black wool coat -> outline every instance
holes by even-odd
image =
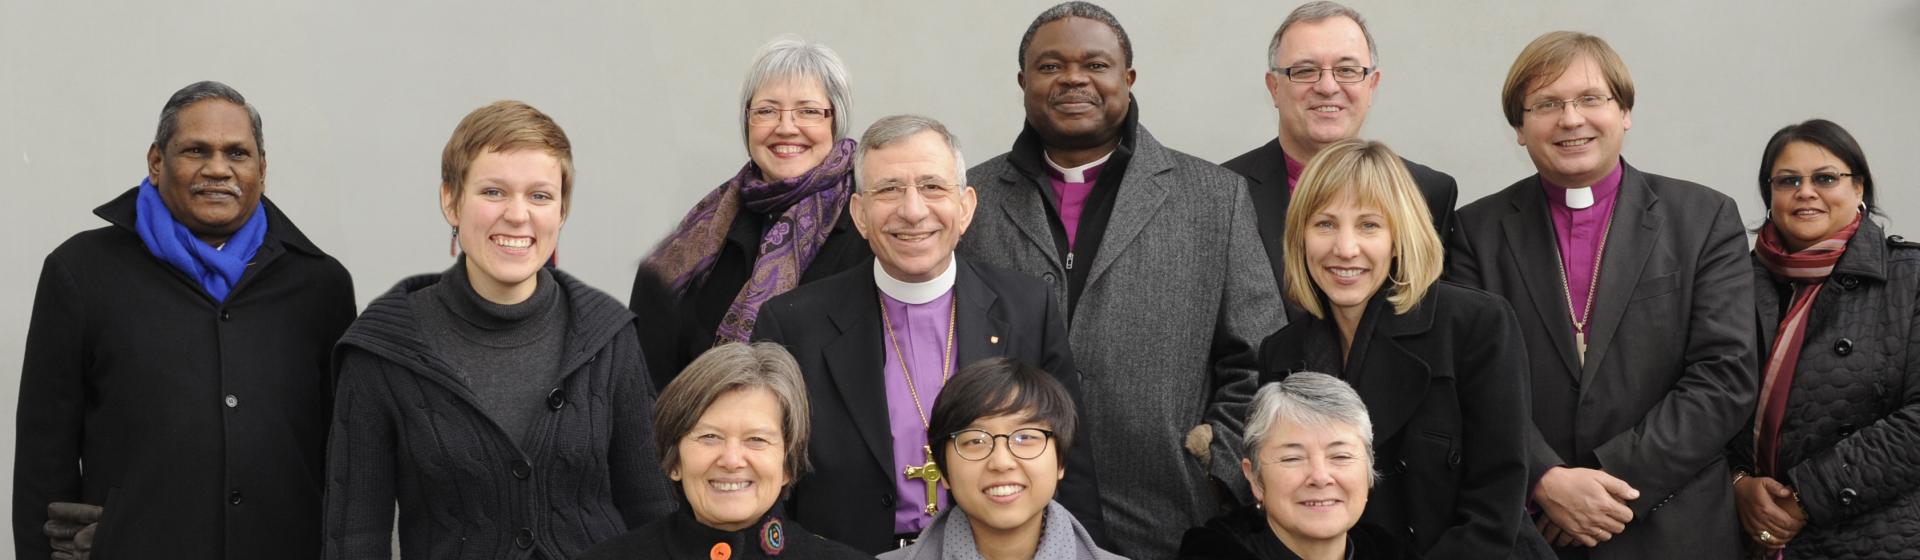
[[[1524,429],[1530,417],[1526,353],[1511,306],[1495,295],[1447,282],[1436,282],[1414,308],[1396,315],[1384,288],[1369,302],[1343,365],[1340,335],[1331,317],[1320,319],[1291,307],[1289,324],[1262,343],[1262,384],[1277,381],[1298,370],[1333,374],[1351,384],[1367,406],[1372,424],[1377,478],[1363,519],[1404,537],[1415,551],[1437,558],[1525,558],[1550,556],[1524,514],[1528,484]]]
[[[665,476],[661,474],[651,432],[654,398],[633,328],[634,317],[620,302],[558,270],[552,271],[571,308],[562,352],[560,381],[544,400],[551,414],[535,420],[524,450],[484,412],[461,376],[423,340],[407,294],[440,281],[441,274],[413,276],[371,303],[338,344],[339,383],[327,456],[328,481],[325,508],[326,559],[389,558],[396,499],[398,503],[401,554],[408,559],[525,559],[537,552],[547,559],[570,558],[596,543],[664,516],[674,507]]]
[[[1920,244],[1883,236],[1881,227],[1870,219],[1864,221],[1813,303],[1782,426],[1779,464],[1785,472],[1769,474],[1796,488],[1810,523],[1788,543],[1787,558],[1908,558],[1920,549]],[[1758,334],[1768,357],[1778,342],[1775,335],[1792,288],[1774,278],[1755,258],[1753,262]],[[1752,430],[1741,430],[1732,442],[1728,459],[1733,468],[1755,473]]]
[[[49,501],[85,502],[106,508],[95,537],[93,559],[166,558],[195,559],[318,558],[323,457],[331,400],[330,348],[351,321],[355,306],[348,271],[310,242],[276,205],[263,198],[269,227],[248,270],[224,303],[215,302],[196,281],[151,254],[134,231],[137,190],[131,190],[94,211],[113,225],[77,234],[49,254],[41,270],[22,368],[17,425],[12,518],[16,558],[45,559],[52,554],[42,530]]]
[[[725,549],[727,557],[736,560],[774,559],[791,560],[829,560],[870,559],[874,557],[837,541],[826,539],[805,530],[798,523],[769,514],[754,525],[737,531],[727,531],[713,528],[696,521],[687,505],[683,503],[681,509],[665,518],[599,544],[579,556],[574,560],[612,560],[690,558],[716,558],[715,549]]]

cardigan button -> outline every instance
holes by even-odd
[[[1049,284],[1054,284],[1056,281],[1056,275],[1052,272],[1046,272],[1041,276],[1045,282]]]
[[[1857,491],[1851,488],[1843,488],[1838,494],[1839,503],[1843,506],[1849,506],[1853,505],[1854,501],[1858,494]]]
[[[1854,344],[1849,338],[1841,338],[1834,344],[1834,353],[1840,356],[1847,356],[1852,352]]]
[[[515,478],[525,480],[531,475],[531,465],[523,460],[517,459],[510,465],[510,472]]]
[[[546,399],[546,403],[549,408],[556,411],[562,408],[566,403],[564,390],[555,387],[549,394]]]
[[[514,538],[514,542],[517,547],[524,549],[532,548],[534,536],[530,528],[523,527],[518,530]]]

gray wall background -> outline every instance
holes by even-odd
[[[90,210],[139,182],[160,107],[173,90],[199,79],[218,79],[238,88],[262,110],[269,147],[268,193],[313,239],[351,269],[362,306],[404,276],[447,267],[447,228],[437,210],[438,154],[459,117],[495,98],[521,98],[554,115],[576,144],[577,197],[560,249],[562,267],[625,300],[638,262],[698,198],[745,163],[736,117],[739,82],[756,47],[778,33],[798,33],[837,48],[853,74],[855,132],[882,115],[913,111],[944,120],[961,138],[973,162],[1007,149],[1023,120],[1014,74],[1018,39],[1046,2],[592,2],[118,2],[0,1],[0,179],[4,179],[7,271],[0,280],[0,413],[0,471],[10,472],[20,358],[42,258],[70,234],[104,225]],[[1640,92],[1625,155],[1641,169],[1704,183],[1735,197],[1749,226],[1765,217],[1752,180],[1765,139],[1782,125],[1818,116],[1846,125],[1868,150],[1892,232],[1920,235],[1907,218],[1920,207],[1913,185],[1920,172],[1920,115],[1911,101],[1920,79],[1920,1],[1854,1],[1392,2],[1354,0],[1378,42],[1382,80],[1364,135],[1386,141],[1406,156],[1455,175],[1465,204],[1533,172],[1500,112],[1497,91],[1514,56],[1532,37],[1556,28],[1587,31],[1607,38],[1628,62]],[[1217,163],[1273,138],[1277,123],[1261,81],[1269,35],[1296,2],[1109,2],[1134,42],[1142,122],[1166,144]]]

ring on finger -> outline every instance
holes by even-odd
[[[1758,537],[1759,542],[1766,544],[1771,544],[1775,541],[1775,537],[1767,530],[1763,530],[1759,532]]]

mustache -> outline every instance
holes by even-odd
[[[1069,103],[1088,103],[1096,105],[1103,105],[1103,100],[1097,95],[1090,91],[1077,90],[1065,90],[1050,97],[1049,101],[1054,104]]]

